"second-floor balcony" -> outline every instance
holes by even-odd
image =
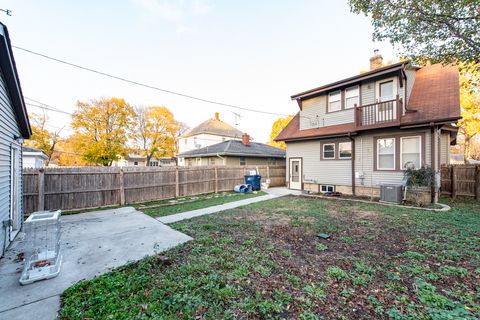
[[[357,130],[361,130],[375,128],[379,128],[399,125],[403,109],[402,99],[397,95],[395,99],[378,102],[371,104],[359,106],[355,106],[355,125]]]

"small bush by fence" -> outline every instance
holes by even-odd
[[[90,208],[113,205],[120,205],[208,193],[228,191],[233,190],[234,185],[244,183],[244,175],[248,173],[249,167],[237,166],[226,167],[220,166],[213,167],[202,167],[89,167],[30,169],[23,169],[23,195],[24,211],[26,215],[36,211],[61,209],[66,210]],[[257,166],[263,181],[270,178],[272,187],[285,185],[285,166]]]
[[[442,194],[448,195],[454,198],[457,196],[463,196],[474,197],[480,201],[480,165],[450,165],[441,167],[441,188]]]

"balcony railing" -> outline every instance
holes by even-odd
[[[402,114],[402,99],[397,95],[395,99],[375,103],[361,106],[355,106],[355,124],[357,129],[363,129],[381,127],[385,127],[395,125],[400,123],[400,119]]]

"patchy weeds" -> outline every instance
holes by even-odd
[[[268,318],[321,319],[475,319],[480,316],[478,285],[480,281],[480,220],[478,203],[457,203],[452,211],[444,213],[433,213],[365,204],[294,197],[280,198],[174,224],[175,228],[192,236],[195,240],[167,252],[118,269],[91,281],[80,283],[65,291],[60,319],[107,318],[261,319]],[[318,233],[329,233],[330,239],[319,239]]]

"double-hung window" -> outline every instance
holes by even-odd
[[[353,87],[347,88],[345,91],[345,109],[350,109],[354,107],[356,103],[357,107],[359,104],[359,86],[355,86]]]
[[[326,144],[323,144],[323,151],[322,149],[323,155],[323,159],[335,159],[335,143],[330,143]]]
[[[340,111],[342,107],[341,104],[341,91],[339,90],[337,91],[335,91],[328,94],[328,112]]]
[[[338,148],[339,156],[338,154],[339,159],[348,159],[352,157],[352,143],[350,142],[342,142],[338,143]]]
[[[395,138],[384,138],[377,140],[377,169],[382,170],[395,170]]]
[[[403,137],[400,139],[401,157],[400,161],[401,169],[413,168],[417,169],[421,167],[421,136],[413,136],[411,137]]]

